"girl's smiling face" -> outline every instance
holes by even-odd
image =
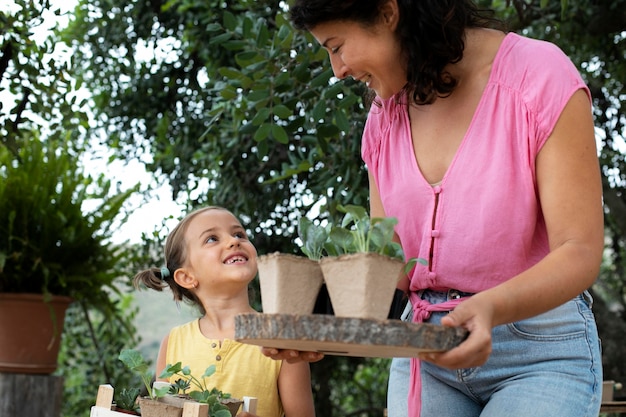
[[[231,280],[250,282],[257,274],[257,250],[248,238],[245,230],[235,216],[226,210],[216,209],[200,213],[191,220],[185,233],[187,256],[185,268],[189,271],[202,283],[216,282],[221,284]]]
[[[383,16],[374,26],[366,27],[356,21],[330,21],[318,24],[310,32],[324,48],[328,51],[332,68],[335,76],[340,79],[350,76],[355,79],[366,83],[369,88],[374,90],[378,96],[384,99],[390,98],[401,90],[406,83],[405,61],[394,31],[396,26],[397,13]]]

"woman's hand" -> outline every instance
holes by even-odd
[[[284,360],[290,363],[294,363],[302,361],[307,362],[316,362],[322,359],[325,356],[321,353],[317,352],[301,351],[284,349],[270,348],[263,347],[261,350],[262,354],[275,360]]]
[[[492,350],[491,332],[493,325],[493,310],[490,301],[477,294],[460,303],[452,312],[442,319],[441,324],[447,327],[465,327],[469,332],[469,337],[458,346],[446,352],[420,354],[419,359],[450,369],[459,369],[475,367],[482,365],[487,361]]]

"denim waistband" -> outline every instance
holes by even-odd
[[[416,292],[418,297],[423,300],[427,300],[432,303],[439,303],[443,302],[450,301],[474,295],[474,293],[461,291],[462,290],[452,289],[438,291],[430,289],[424,289]]]

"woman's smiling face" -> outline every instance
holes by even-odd
[[[384,99],[390,98],[401,90],[406,83],[405,61],[395,34],[395,17],[381,18],[380,22],[371,27],[365,27],[356,21],[332,21],[321,23],[311,30],[312,34],[323,47],[328,51],[332,68],[335,76],[340,79],[350,76],[359,81],[366,83],[369,88],[374,90],[378,96]]]

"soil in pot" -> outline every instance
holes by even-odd
[[[132,415],[139,416],[140,414],[134,411],[129,410],[117,407],[118,406],[112,406],[111,410],[114,411],[121,413],[126,414]]]
[[[257,261],[259,272],[259,278],[263,313],[272,314],[278,313],[285,314],[311,314],[323,282],[323,278],[319,263],[308,258],[289,254],[275,252],[275,253],[259,256]]]
[[[400,273],[404,265],[403,261],[374,253],[357,253],[343,255],[336,257],[328,257],[320,259],[320,264],[333,308],[335,316],[343,317],[366,318],[384,320],[389,316]]]

